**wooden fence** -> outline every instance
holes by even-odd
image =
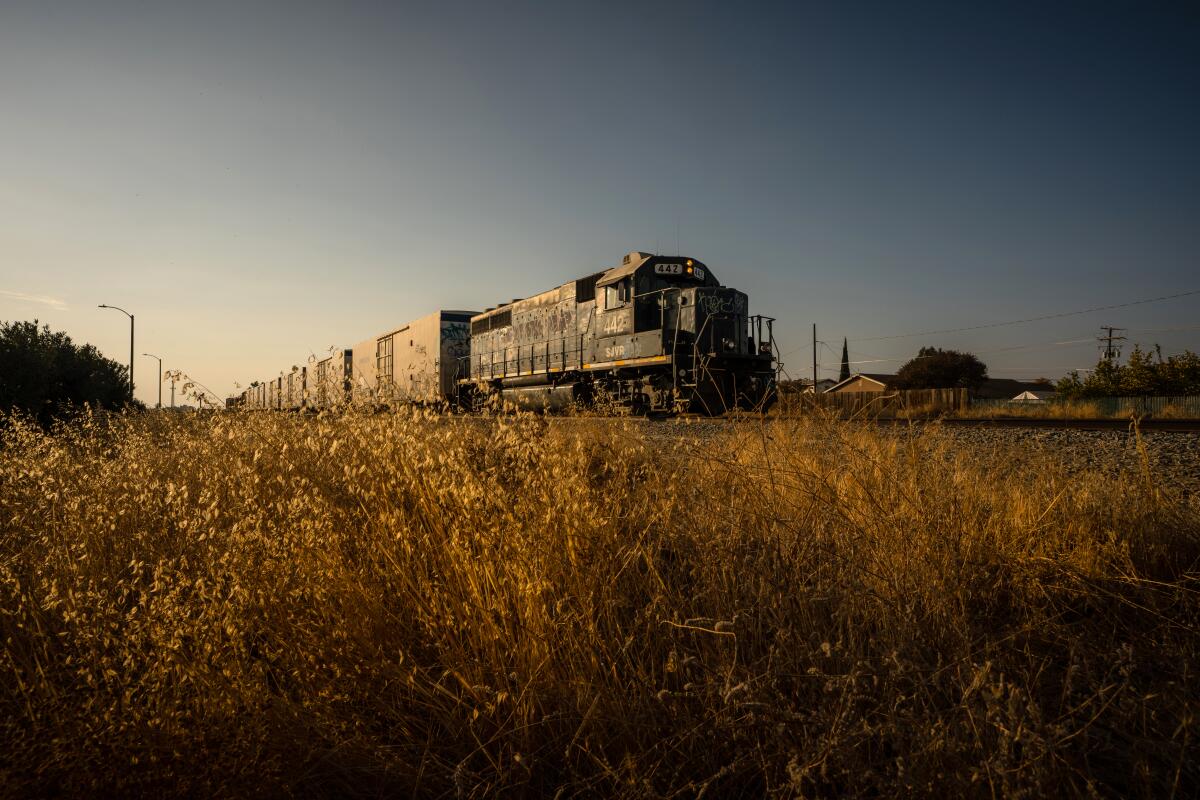
[[[970,402],[967,389],[949,388],[950,389],[894,390],[879,392],[843,392],[814,394],[784,393],[780,395],[778,404],[780,413],[787,414],[821,413],[842,418],[897,418],[920,417],[958,411],[967,408]]]

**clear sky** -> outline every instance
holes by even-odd
[[[128,320],[96,304],[119,305],[137,314],[137,353],[154,352],[222,395],[335,346],[347,346],[437,308],[481,309],[617,263],[631,249],[688,254],[707,263],[723,282],[749,292],[752,312],[775,316],[789,374],[811,374],[810,324],[817,323],[823,375],[836,374],[844,335],[862,371],[892,371],[924,344],[975,350],[997,377],[1055,376],[1096,362],[1099,325],[1126,326],[1129,338],[1173,352],[1200,348],[1200,295],[1008,327],[891,339],[896,334],[974,326],[1200,290],[1200,12],[1194,4],[754,3],[57,2],[0,3],[0,319],[39,319],[126,362]],[[138,398],[154,402],[156,363],[138,355]]]

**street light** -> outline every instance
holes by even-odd
[[[129,370],[130,394],[130,402],[134,403],[134,315],[118,307],[102,304],[98,308],[105,308],[114,309],[120,311],[128,316],[130,320],[130,347]]]
[[[147,353],[143,353],[143,356],[155,358],[158,362],[159,366],[158,397],[157,408],[162,409],[162,359],[155,355]]]

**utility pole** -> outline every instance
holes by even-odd
[[[176,378],[174,373],[172,372],[171,377],[172,386],[171,384],[171,408],[174,409],[175,407],[175,388]]]
[[[817,372],[817,336],[815,323],[812,324],[812,351],[813,373],[813,384],[812,382],[813,393],[816,394],[817,392],[818,370]]]
[[[1105,344],[1104,353],[1104,360],[1111,361],[1115,357],[1120,358],[1120,344],[1114,346],[1114,342],[1126,341],[1126,337],[1114,335],[1115,332],[1123,331],[1126,329],[1109,326],[1101,326],[1101,330],[1107,332],[1106,336],[1098,336],[1097,340]]]

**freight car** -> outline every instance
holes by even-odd
[[[717,414],[734,409],[765,409],[775,400],[775,353],[772,318],[749,315],[747,294],[721,285],[708,266],[692,258],[660,256],[634,250],[618,266],[568,282],[530,298],[514,300],[482,312],[441,310],[300,366],[242,392],[240,406],[250,409],[303,410],[349,405],[371,408],[409,403],[451,405],[467,411],[508,404],[524,408],[555,410],[581,404],[634,413],[657,411]]]
[[[439,310],[407,324],[361,342],[353,347],[351,402],[360,406],[392,406],[406,403],[440,405],[454,398],[460,365],[465,364],[469,351],[469,323],[476,311]]]
[[[312,358],[307,371],[314,381],[307,398],[307,408],[328,408],[344,404],[349,396],[352,388],[353,362],[353,349],[340,349],[322,359]]]
[[[765,409],[775,398],[773,318],[749,315],[747,294],[721,285],[708,266],[692,258],[660,256],[634,250],[617,267],[568,282],[532,297],[503,304],[472,317],[469,365],[459,385],[458,402],[473,409],[498,400],[526,408],[559,409],[584,402],[636,413],[660,411],[718,414],[733,409]]]
[[[290,367],[275,378],[253,385],[238,396],[242,408],[302,411],[353,405],[365,408],[376,408],[406,404],[444,405],[456,395],[460,367],[465,368],[469,351],[469,322],[475,311],[440,310],[402,326],[390,329],[359,343],[350,349],[336,350],[324,358],[310,357],[305,365]]]

